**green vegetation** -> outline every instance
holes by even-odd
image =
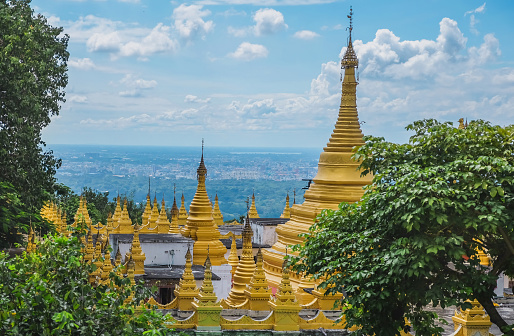
[[[33,13],[29,0],[1,0],[0,5],[0,79],[0,107],[2,111],[0,118],[0,180],[3,184],[1,196],[3,200],[12,197],[17,198],[16,206],[2,208],[3,218],[14,217],[23,225],[18,226],[24,233],[29,225],[37,226],[42,223],[36,215],[43,204],[54,191],[56,170],[60,165],[60,161],[53,156],[51,151],[43,151],[45,144],[41,139],[41,130],[51,122],[51,116],[58,115],[60,106],[64,99],[64,88],[67,83],[67,66],[68,54],[67,49],[68,35],[61,36],[62,28],[56,28],[49,25],[44,17]],[[3,238],[12,240],[6,242],[2,240],[3,245],[19,242],[19,238],[11,225],[9,230],[2,228]],[[49,228],[43,225],[38,228],[43,231]],[[6,214],[6,210],[18,212]]]
[[[361,160],[363,174],[374,173],[374,178],[361,201],[355,204],[341,204],[338,211],[324,211],[306,237],[305,248],[300,250],[294,269],[304,271],[318,279],[327,279],[322,283],[330,290],[344,293],[345,313],[348,324],[361,326],[355,335],[399,335],[399,331],[406,328],[404,317],[408,318],[418,335],[440,335],[442,329],[436,326],[437,315],[423,309],[428,305],[471,307],[463,300],[476,298],[483,305],[493,322],[505,331],[512,330],[498,313],[492,301],[498,275],[503,272],[514,277],[514,126],[500,127],[481,121],[472,121],[466,129],[456,129],[449,123],[440,123],[434,120],[423,120],[406,127],[414,132],[409,143],[401,145],[387,142],[382,138],[366,137],[366,144],[356,151],[355,158]],[[491,267],[480,266],[478,249],[487,251],[491,258]]]
[[[112,271],[109,284],[94,286],[88,282],[88,277],[95,265],[83,262],[80,238],[76,234],[70,238],[59,236],[49,236],[38,245],[36,252],[9,259],[5,253],[0,253],[0,335],[139,335],[143,334],[162,335],[167,334],[167,329],[163,324],[166,318],[160,313],[145,308],[136,310],[137,305],[142,299],[150,297],[150,292],[141,285],[131,286],[128,278],[120,278]],[[123,304],[132,292],[134,300],[127,304]]]

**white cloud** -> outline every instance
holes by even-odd
[[[170,27],[159,23],[151,32],[140,41],[130,41],[120,46],[119,56],[131,56],[146,57],[153,54],[167,52],[176,52],[178,49],[178,42],[169,37]]]
[[[267,6],[286,6],[290,5],[294,6],[305,5],[312,5],[332,3],[338,0],[199,0],[195,2],[203,5],[244,5]]]
[[[73,58],[73,57],[69,59],[68,64],[71,67],[83,70],[88,70],[97,68],[93,61],[89,58]]]
[[[263,9],[259,9],[255,14],[253,18],[256,23],[254,27],[254,32],[256,36],[267,35],[273,34],[281,31],[289,27],[285,23],[284,18],[281,12],[268,8]]]
[[[212,13],[208,10],[202,10],[203,6],[201,5],[189,5],[181,4],[180,6],[174,9],[172,17],[175,21],[174,22],[175,29],[179,32],[180,37],[186,40],[190,41],[198,36],[203,37],[208,33],[213,30],[214,26],[213,21],[205,21],[202,19]]]
[[[68,99],[67,97],[67,102],[83,104],[88,102],[88,98],[86,96],[78,95],[70,95]]]
[[[186,95],[184,101],[184,102],[189,103],[202,103],[204,104],[210,102],[211,98],[208,98],[202,99],[194,95]]]
[[[484,2],[482,5],[475,9],[470,11],[465,12],[464,16],[470,14],[470,31],[477,35],[479,34],[478,29],[477,31],[476,26],[479,21],[475,16],[476,13],[483,13],[485,10],[486,3]]]
[[[227,29],[228,33],[236,37],[243,37],[247,35],[250,29],[246,28],[235,28],[231,26],[230,25]]]
[[[142,96],[142,91],[145,90],[151,89],[157,86],[157,81],[153,80],[145,80],[140,78],[136,78],[133,74],[127,74],[119,81],[128,89],[120,92],[119,91],[119,95],[123,97],[138,97]]]
[[[259,58],[266,58],[268,55],[268,51],[266,47],[262,45],[256,44],[252,44],[248,42],[243,42],[238,47],[235,52],[227,54],[228,56],[239,60],[248,61],[253,60]]]
[[[115,52],[119,50],[121,43],[121,39],[118,32],[114,31],[115,32],[103,33],[95,33],[87,40],[86,44],[88,51],[93,52],[99,51],[100,52]]]
[[[307,40],[310,40],[320,36],[320,35],[312,31],[306,30],[300,30],[302,31],[298,31],[292,36],[299,39]]]
[[[243,10],[239,11],[234,9],[235,8],[231,8],[227,10],[226,10],[223,12],[217,14],[217,15],[221,15],[226,17],[237,16],[245,16],[248,14]]]

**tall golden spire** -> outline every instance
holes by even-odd
[[[165,206],[164,194],[163,197],[161,204],[161,210],[158,217],[157,222],[156,221],[158,233],[168,233],[170,230],[170,223],[167,217]]]
[[[359,163],[352,159],[352,147],[364,145],[363,136],[360,127],[356,103],[356,84],[355,69],[358,65],[358,61],[353,49],[351,35],[354,26],[350,25],[350,35],[347,49],[341,63],[344,74],[342,85],[341,103],[337,120],[332,134],[327,145],[320,155],[317,174],[310,185],[309,189],[305,192],[303,204],[297,204],[293,206],[290,221],[276,228],[277,241],[270,249],[263,251],[265,272],[268,282],[271,286],[276,288],[281,280],[281,267],[287,246],[303,243],[303,239],[298,234],[306,233],[314,222],[317,215],[324,209],[337,209],[340,202],[347,202],[352,203],[360,200],[363,194],[363,187],[371,183],[372,176],[361,177],[358,169]],[[301,304],[306,304],[305,300],[309,300],[313,297],[306,293],[302,288],[313,288],[315,284],[302,278],[297,274],[291,274],[291,283],[300,298]],[[349,17],[353,15],[351,11]]]
[[[169,233],[175,234],[179,234],[179,222],[178,224],[179,209],[176,202],[176,187],[174,184],[174,192],[173,203],[170,213],[171,211],[171,223]]]
[[[148,223],[151,216],[152,210],[151,202],[150,193],[148,193],[146,199],[146,203],[145,208],[142,215],[142,219],[140,233],[147,233],[148,231]]]
[[[186,259],[185,268],[179,283],[176,287],[174,291],[175,296],[178,302],[178,311],[189,311],[193,310],[192,305],[193,300],[198,296],[199,291],[196,284],[192,270],[192,258],[189,245],[186,254]]]
[[[218,200],[218,196],[216,192],[215,199],[213,210],[213,214],[214,222],[215,222],[217,226],[223,225],[223,216],[220,210]]]
[[[218,266],[227,263],[224,256],[226,252],[226,248],[220,240],[220,233],[214,222],[212,214],[212,209],[206,189],[205,183],[206,179],[207,171],[204,161],[203,150],[203,139],[202,141],[202,154],[200,163],[197,172],[198,186],[195,194],[190,206],[190,212],[183,233],[186,236],[192,238],[195,242],[193,248],[193,264],[200,265],[204,263],[207,256],[206,252],[210,247],[210,257],[213,265]]]
[[[181,206],[179,210],[178,219],[178,223],[179,227],[185,227],[187,221],[188,213],[185,207],[185,198],[183,193],[182,192],[181,201]]]
[[[255,201],[255,195],[253,191],[252,195],[252,199],[251,206],[249,212],[249,218],[259,218],[259,215],[256,208]]]
[[[242,233],[243,243],[243,250],[233,278],[233,286],[225,302],[230,306],[236,306],[244,302],[246,298],[244,292],[246,288],[247,284],[249,284],[255,270],[255,265],[252,248],[252,242],[253,232],[251,228],[248,213]]]
[[[232,240],[229,257],[228,258],[228,264],[232,267],[231,271],[232,277],[233,278],[239,262],[239,259],[237,254],[237,250],[236,239],[234,234],[232,234]]]
[[[118,228],[117,232],[123,234],[128,234],[133,233],[133,225],[128,213],[128,206],[127,199],[125,196],[124,201],[124,206],[120,216]]]
[[[245,296],[248,300],[248,310],[269,310],[268,302],[270,298],[272,293],[268,286],[266,279],[265,274],[263,267],[263,263],[262,252],[260,248],[259,249],[256,258],[257,262],[253,276],[250,282],[244,292]]]
[[[287,194],[286,199],[286,204],[283,212],[280,218],[290,218],[290,213],[289,198],[289,194]]]

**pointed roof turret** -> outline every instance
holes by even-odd
[[[131,256],[134,261],[135,265],[135,269],[134,274],[138,275],[145,274],[144,267],[144,262],[146,259],[146,257],[142,250],[139,239],[139,227],[136,226],[134,229],[133,240],[131,248]]]
[[[253,191],[252,196],[251,206],[249,212],[249,218],[259,218],[259,215],[256,208],[255,201],[255,195]]]
[[[189,244],[186,255],[185,269],[179,282],[174,291],[175,296],[178,302],[178,311],[189,311],[193,310],[192,305],[193,300],[198,296],[199,290],[196,285],[196,282],[192,270],[192,258],[190,250]]]
[[[283,212],[280,218],[290,218],[290,213],[289,198],[289,194],[287,194],[286,199],[286,204]]]
[[[215,199],[213,210],[213,215],[214,221],[217,226],[223,225],[223,216],[220,210],[218,200],[218,196],[216,192]]]
[[[238,262],[239,264],[239,259],[237,254],[237,250],[236,239],[234,234],[232,234],[232,240],[229,257],[228,258],[228,264],[232,267],[231,271],[232,277],[233,277],[237,268]]]
[[[150,194],[148,192],[146,199],[146,203],[145,208],[142,215],[142,220],[141,224],[142,228],[141,233],[142,233],[147,230],[145,230],[148,224],[149,218],[151,217],[151,213],[152,211]]]
[[[133,225],[128,213],[128,202],[126,196],[124,199],[124,206],[120,216],[118,228],[118,232],[122,234],[129,234],[133,233]]]
[[[174,192],[173,203],[170,213],[171,211],[171,223],[169,233],[175,234],[179,234],[180,233],[179,226],[179,208],[177,207],[176,198],[176,189],[174,184]]]
[[[244,302],[246,298],[244,292],[246,288],[247,284],[249,284],[253,276],[255,269],[255,264],[253,256],[252,241],[253,233],[247,212],[247,216],[242,233],[243,245],[242,253],[233,277],[233,285],[228,297],[225,301],[229,306],[237,306]]]
[[[170,230],[170,223],[167,217],[165,206],[165,205],[164,194],[161,203],[161,210],[158,217],[156,222],[157,226],[158,233],[168,233]]]
[[[212,209],[206,189],[205,183],[207,172],[203,157],[203,141],[202,143],[202,156],[197,173],[198,182],[197,189],[190,206],[190,212],[182,234],[195,240],[193,248],[193,264],[200,265],[204,263],[206,256],[206,252],[210,247],[210,257],[213,265],[217,266],[227,263],[224,256],[226,252],[226,248],[220,240],[220,234],[218,229],[214,222],[212,214]]]
[[[181,201],[181,206],[179,210],[178,219],[178,223],[179,227],[185,227],[188,216],[188,213],[185,207],[185,198],[183,193],[182,192]]]
[[[343,74],[341,101],[337,120],[332,134],[326,146],[320,156],[317,173],[304,196],[304,202],[293,207],[290,221],[276,228],[277,241],[271,248],[263,251],[264,265],[268,282],[271,286],[276,288],[282,281],[281,267],[287,246],[291,245],[302,244],[305,239],[299,235],[309,232],[309,229],[323,209],[329,209],[336,210],[341,202],[353,203],[360,200],[364,192],[363,187],[371,183],[373,177],[369,174],[361,177],[361,173],[358,168],[360,163],[352,159],[353,148],[364,144],[363,136],[360,126],[356,101],[356,91],[357,83],[355,71],[359,63],[352,45],[353,22],[351,22],[347,48],[341,63]],[[312,296],[302,289],[315,287],[315,283],[296,274],[292,274],[290,281],[302,305],[312,301]],[[348,16],[352,18],[353,12]]]
[[[257,262],[253,276],[250,282],[244,292],[246,298],[248,299],[249,305],[248,310],[269,310],[268,302],[272,294],[272,292],[267,283],[263,266],[263,261],[262,252],[260,248],[259,249],[256,258]]]

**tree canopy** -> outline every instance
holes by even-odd
[[[41,130],[51,122],[51,116],[58,115],[60,106],[64,101],[64,89],[67,84],[68,36],[62,34],[62,28],[51,27],[43,15],[34,13],[30,6],[30,0],[0,0],[0,79],[0,133],[0,181],[10,188],[9,194],[16,194],[19,201],[19,207],[30,216],[20,216],[19,212],[8,215],[28,218],[32,225],[43,223],[31,214],[37,213],[43,204],[54,191],[56,170],[60,165],[60,161],[54,157],[51,151],[44,151],[45,144],[41,137]],[[9,232],[9,237],[16,238],[16,228],[11,227],[3,233]],[[7,197],[2,188],[2,197]],[[21,223],[24,228],[30,223]],[[9,209],[4,207],[3,214]]]
[[[132,286],[128,278],[121,278],[113,271],[110,275],[110,280],[107,284],[92,285],[87,278],[94,268],[94,264],[83,262],[82,245],[77,234],[70,238],[56,235],[45,238],[38,246],[36,251],[9,259],[5,252],[0,252],[0,335],[140,335],[144,334],[163,335],[170,333],[164,324],[167,317],[156,311],[143,308],[136,308],[140,301],[151,296],[150,292],[140,284]],[[124,302],[132,294],[134,298],[129,302]]]
[[[382,138],[367,136],[365,145],[356,150],[354,158],[361,161],[362,174],[374,174],[373,183],[367,189],[361,201],[354,204],[341,204],[338,211],[324,210],[307,235],[304,247],[296,246],[300,256],[294,259],[294,268],[324,281],[321,286],[344,294],[344,311],[348,324],[362,327],[355,333],[365,335],[398,335],[400,330],[406,328],[404,317],[408,318],[417,334],[438,335],[443,330],[436,326],[437,314],[423,310],[427,305],[462,306],[464,300],[476,298],[484,306],[492,321],[505,331],[511,329],[497,312],[492,301],[499,273],[514,276],[514,126],[501,127],[482,121],[471,122],[465,129],[454,128],[451,123],[441,123],[434,120],[416,121],[406,128],[414,132],[408,144],[398,144],[387,142]],[[479,251],[486,251],[490,257],[490,266],[480,265]]]

